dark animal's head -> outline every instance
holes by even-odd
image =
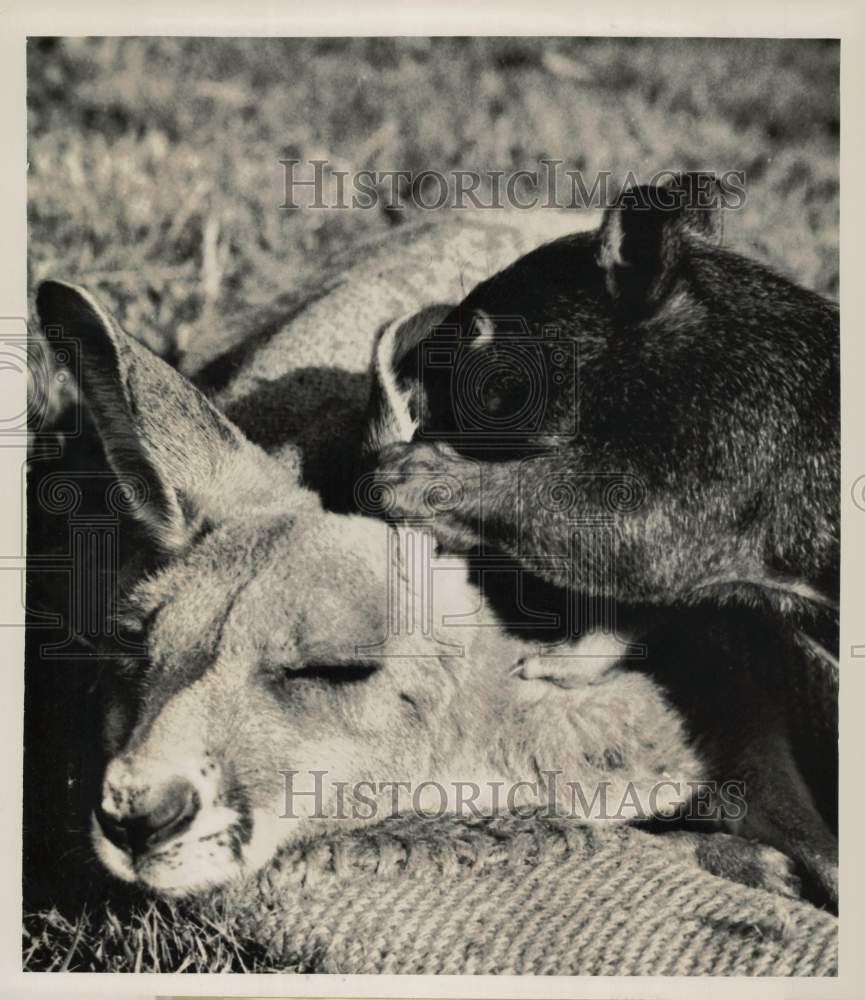
[[[424,336],[415,321],[397,324],[379,340],[378,378],[392,393],[391,409],[401,411],[400,433],[405,438],[407,424],[418,439],[448,440],[481,454],[488,445],[501,457],[508,442],[516,449],[562,443],[582,435],[606,441],[649,442],[662,457],[699,440],[730,440],[751,425],[781,441],[797,421],[793,412],[815,404],[834,421],[833,400],[837,400],[837,309],[831,303],[718,244],[724,200],[733,196],[706,176],[685,174],[665,187],[640,186],[624,192],[596,230],[576,232],[543,245],[476,287],[458,304],[429,315]],[[771,409],[765,406],[766,384],[774,391]]]

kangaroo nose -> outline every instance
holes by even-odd
[[[95,811],[97,820],[105,835],[113,844],[135,856],[142,855],[187,829],[200,809],[200,799],[192,784],[183,779],[176,779],[155,793],[150,794],[139,804],[138,798],[134,799],[136,808],[122,811],[107,811],[102,803]],[[105,801],[110,802],[112,797],[106,794]]]

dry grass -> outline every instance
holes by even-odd
[[[84,282],[98,291],[132,332],[160,351],[174,351],[227,317],[304,284],[323,256],[398,221],[383,211],[283,211],[283,157],[327,159],[342,169],[530,169],[546,156],[589,174],[602,170],[647,177],[659,168],[746,170],[748,203],[728,219],[726,239],[814,289],[838,293],[838,47],[834,43],[788,41],[439,39],[317,40],[76,39],[31,41],[29,54],[30,274],[33,283],[48,275]],[[179,971],[262,970],[269,967],[261,945],[237,937],[231,913],[218,896],[194,910],[148,900],[126,900],[97,882],[70,903],[52,903],[54,870],[39,871],[30,861],[23,964],[31,970]],[[51,765],[74,769],[75,747],[60,748]],[[58,856],[64,856],[63,832],[57,830]]]
[[[385,230],[394,220],[381,211],[284,211],[282,157],[324,158],[344,169],[531,169],[543,157],[557,158],[589,175],[601,170],[647,176],[662,168],[707,168],[747,171],[749,205],[729,220],[728,238],[812,287],[833,295],[837,290],[838,48],[831,43],[759,41],[722,43],[698,40],[313,40],[79,39],[41,49],[30,43],[30,172],[31,274],[34,281],[49,274],[84,281],[100,290],[135,332],[155,346],[203,334],[212,318],[302,284],[323,255],[372,230]]]
[[[101,901],[72,915],[65,915],[56,907],[26,915],[24,922],[23,967],[30,971],[133,972],[185,972],[192,973],[298,971],[290,968],[274,969],[273,962],[268,960],[266,945],[240,937],[223,899],[218,898],[202,905],[184,906],[161,900],[140,900],[135,904]]]

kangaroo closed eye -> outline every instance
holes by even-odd
[[[374,664],[354,662],[350,663],[312,663],[299,666],[286,666],[283,672],[286,679],[290,681],[305,680],[320,680],[332,684],[347,684],[358,683],[366,680],[378,671],[379,667]]]

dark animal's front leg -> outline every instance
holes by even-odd
[[[742,778],[747,810],[743,820],[733,825],[737,833],[775,847],[795,861],[807,896],[818,904],[838,912],[838,846],[836,838],[815,806],[813,797],[796,764],[783,720],[773,718],[777,713],[763,711],[735,738],[738,748],[730,754],[730,772]]]

